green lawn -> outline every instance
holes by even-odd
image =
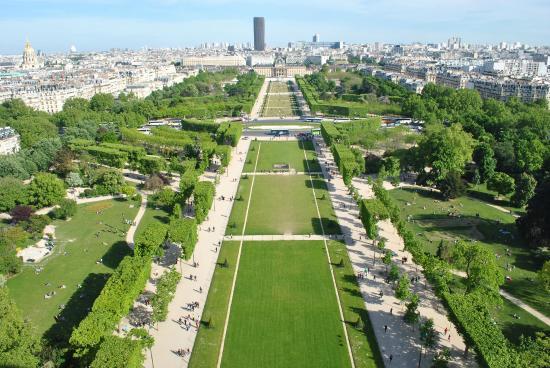
[[[356,368],[379,367],[383,367],[383,361],[368,313],[365,307],[365,303],[358,284],[344,243],[339,241],[329,241],[328,247],[331,258],[332,264],[339,264],[340,260],[343,260],[343,266],[333,266],[335,278],[342,307],[347,330],[350,341]]]
[[[247,156],[243,172],[253,172],[254,170],[259,145],[261,144],[260,152],[256,169],[257,172],[274,171],[274,164],[288,164],[289,168],[301,172],[308,172],[308,164],[310,172],[321,172],[312,141],[302,141],[273,142],[269,141],[265,142],[253,141]],[[307,164],[304,155],[304,149],[307,157]]]
[[[207,368],[216,366],[223,333],[224,324],[226,318],[233,277],[235,270],[237,255],[238,254],[239,242],[223,242],[218,260],[220,264],[227,260],[227,267],[222,267],[219,263],[216,268],[208,294],[208,298],[205,307],[202,318],[202,323],[195,341],[189,367],[194,368],[199,367],[203,367]]]
[[[248,220],[245,235],[315,234],[322,234],[320,223],[317,213],[309,176],[303,175],[284,176],[280,175],[256,175],[249,211]],[[339,234],[340,230],[330,199],[324,179],[313,177],[313,183],[324,228],[325,234]],[[241,179],[237,196],[239,200],[235,201],[229,221],[229,225],[226,231],[228,235],[241,235],[252,179],[252,175],[245,179]]]
[[[164,224],[169,224],[169,213],[163,208],[155,207],[149,204],[136,231],[135,236],[141,233],[151,224],[159,223]]]
[[[131,252],[124,240],[129,226],[123,222],[123,218],[134,219],[140,204],[132,201],[112,200],[78,206],[78,213],[69,221],[55,221],[57,242],[52,255],[37,264],[25,266],[22,272],[8,281],[10,293],[23,313],[24,317],[30,319],[39,334],[44,334],[50,341],[66,342],[72,330],[84,317],[102,288],[108,276],[124,256]],[[50,299],[45,299],[43,295],[53,290],[57,294]],[[43,271],[37,274],[35,272],[36,267],[43,267]],[[60,314],[61,318],[57,323],[53,317]],[[102,257],[103,264],[95,263]],[[65,305],[64,310],[60,309],[60,305]],[[96,214],[99,209],[102,214]],[[64,289],[59,287],[65,285]]]
[[[401,205],[403,218],[412,215],[411,221],[406,224],[424,240],[425,248],[431,252],[435,253],[440,240],[452,241],[456,239],[475,240],[488,247],[495,253],[499,255],[497,262],[503,269],[504,273],[512,278],[512,282],[508,282],[502,287],[507,291],[548,316],[550,315],[550,305],[548,295],[538,281],[536,273],[541,267],[534,259],[528,248],[524,245],[515,225],[515,218],[509,214],[496,209],[481,201],[470,197],[462,197],[458,199],[446,202],[439,200],[438,194],[423,190],[406,188],[392,190],[388,193]],[[461,217],[453,217],[448,215],[448,211],[457,211]],[[516,267],[509,272],[505,269],[508,263]],[[510,250],[512,256],[506,256],[506,249]]]
[[[225,344],[222,362],[222,367],[349,367],[350,363],[347,348],[323,243],[308,241],[304,242],[295,241],[291,242],[254,242],[244,243]]]

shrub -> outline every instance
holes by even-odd
[[[76,213],[77,209],[77,205],[75,200],[69,199],[63,199],[60,204],[58,208],[55,208],[52,212],[53,218],[66,220],[68,218],[73,217]]]

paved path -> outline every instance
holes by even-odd
[[[223,240],[230,241],[270,241],[308,241],[306,240],[317,241],[328,240],[343,239],[343,235],[317,235],[314,234],[310,235],[232,235],[226,235]]]
[[[242,175],[254,176],[254,175],[258,176],[265,175],[284,175],[288,176],[293,175],[321,175],[324,173],[320,172],[306,172],[286,171],[270,171],[268,172],[243,172]]]
[[[140,192],[142,198],[140,206],[131,226],[128,231],[126,237],[126,241],[129,247],[133,249],[134,245],[134,236],[137,229],[145,213],[147,206],[147,194]]]
[[[255,119],[259,117],[264,103],[264,101],[267,96],[267,92],[269,84],[270,81],[266,77],[262,86],[260,90],[257,98],[254,105],[251,110],[250,118]]]
[[[550,327],[550,319],[542,313],[531,307],[519,299],[510,294],[500,288],[499,293],[500,295],[508,300],[512,303],[519,307],[544,323]],[[468,277],[464,271],[453,269],[450,271],[455,275],[465,278]]]
[[[380,349],[384,357],[385,364],[389,367],[389,356],[393,355],[392,367],[408,368],[418,365],[420,346],[418,335],[418,327],[414,329],[403,321],[404,308],[395,297],[391,285],[384,282],[385,274],[385,267],[380,260],[381,256],[372,242],[366,238],[364,229],[359,217],[358,209],[336,168],[332,155],[320,137],[316,139],[316,146],[323,171],[328,175],[329,170],[333,172],[331,180],[328,184],[332,202],[340,225],[346,240],[346,245],[351,262],[356,273],[364,272],[368,267],[368,273],[365,279],[358,280]],[[390,221],[383,221],[378,224],[381,236],[387,239],[386,246],[397,254],[394,261],[401,271],[413,276],[420,276],[420,281],[412,285],[412,290],[420,296],[419,312],[422,318],[432,318],[440,335],[439,345],[449,347],[452,353],[453,361],[449,366],[456,367],[465,367],[476,366],[471,354],[468,360],[463,359],[464,344],[463,340],[447,317],[445,309],[423,276],[420,267],[411,262],[402,265],[400,258],[406,256],[410,261],[413,257],[407,252],[402,251],[404,244]],[[372,191],[365,181],[361,183],[353,183],[365,198],[373,196]],[[434,353],[429,351],[422,360],[421,367],[429,367]],[[377,259],[373,264],[373,256]],[[384,326],[388,326],[387,333]],[[383,296],[378,295],[383,291]],[[447,328],[447,334],[443,335]]]
[[[233,202],[216,199],[208,217],[200,226],[198,242],[191,260],[181,262],[175,267],[184,275],[177,287],[175,295],[169,306],[167,321],[159,323],[158,330],[154,328],[149,330],[155,341],[150,353],[146,353],[145,368],[173,368],[188,367],[189,355],[183,358],[174,353],[179,349],[192,349],[196,337],[197,329],[193,327],[187,330],[176,323],[179,317],[190,315],[197,320],[200,320],[206,300],[218,257],[218,242],[223,240],[224,235]],[[234,150],[231,161],[225,174],[220,176],[220,181],[216,188],[216,198],[223,196],[229,198],[236,195],[240,175],[243,168],[250,141],[241,139]],[[186,304],[198,301],[199,307],[192,311],[185,310]],[[196,276],[197,281],[190,281],[189,274]],[[193,267],[193,260],[198,263],[198,267]],[[201,286],[204,292],[198,291]],[[214,231],[208,231],[209,226]]]

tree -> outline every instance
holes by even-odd
[[[453,171],[449,171],[446,175],[443,180],[438,183],[438,188],[439,188],[444,199],[448,200],[457,198],[463,195],[466,191],[466,186],[459,172]]]
[[[79,173],[77,172],[70,172],[65,179],[65,181],[69,187],[73,188],[82,186],[83,184],[82,178],[81,178]]]
[[[413,293],[410,298],[410,300],[406,305],[406,310],[404,314],[404,320],[405,322],[414,326],[414,324],[418,323],[420,315],[417,309],[418,309],[419,301],[419,296],[415,293]]]
[[[500,300],[499,295],[499,287],[503,284],[504,278],[500,266],[497,265],[495,257],[489,249],[477,243],[467,243],[460,240],[455,247],[455,258],[459,266],[463,267],[466,273],[466,283],[467,287],[466,292],[470,293],[475,291],[479,291],[488,297],[492,297],[496,301]]]
[[[0,230],[0,275],[10,275],[18,273],[21,269],[22,261],[17,255],[17,248],[23,246],[25,242],[29,238],[29,234],[19,226],[13,226]]]
[[[163,188],[164,184],[164,182],[160,176],[156,175],[152,175],[146,179],[144,183],[144,189],[148,190],[152,190],[155,191]]]
[[[514,191],[515,185],[514,179],[508,175],[504,173],[500,172],[496,172],[487,182],[487,189],[497,192],[497,196],[500,195],[506,195]]]
[[[49,173],[38,173],[30,184],[28,189],[30,202],[39,207],[44,207],[59,203],[64,198],[66,194],[64,183],[54,175]]]
[[[550,361],[550,337],[542,332],[536,332],[534,337],[525,337],[521,336],[519,350],[518,348],[519,357],[518,361],[519,363],[518,367],[522,368],[543,367],[548,366],[548,362]]]
[[[470,134],[465,132],[460,124],[454,124],[448,127],[438,124],[429,127],[419,143],[419,149],[420,157],[422,157],[425,165],[432,167],[433,177],[436,182],[443,179],[449,171],[454,171],[462,174],[466,163],[471,160],[473,149],[473,140]]]
[[[392,183],[394,184],[398,184],[400,179],[400,161],[398,157],[390,156],[384,160],[384,167],[386,172],[386,176],[391,178]]]
[[[438,258],[439,258],[447,262],[451,262],[453,259],[453,247],[451,243],[441,240],[438,246],[436,254]]]
[[[137,189],[133,185],[127,184],[129,185],[123,185],[120,190],[120,193],[126,196],[127,199],[130,199],[137,195]]]
[[[173,206],[171,216],[175,219],[181,219],[182,217],[182,209],[180,204],[179,203],[175,203]]]
[[[38,355],[40,351],[40,345],[39,341],[33,334],[31,328],[22,318],[14,303],[11,299],[9,295],[6,287],[0,286],[0,361],[2,366],[6,367],[23,368],[38,367],[39,361]]]
[[[428,319],[420,325],[420,339],[422,343],[419,360],[419,367],[421,362],[422,356],[422,348],[430,349],[435,347],[437,343],[438,335],[435,329],[433,319]]]
[[[538,139],[531,137],[528,139],[521,139],[517,141],[515,147],[516,163],[519,170],[529,172],[531,173],[541,168],[544,161],[545,152],[547,151],[547,147]]]
[[[386,273],[387,271],[387,266],[389,266],[392,262],[392,255],[390,251],[386,251],[386,252],[382,260],[386,267]]]
[[[27,221],[31,216],[34,211],[32,207],[27,205],[16,205],[10,212],[10,214],[14,223],[18,223],[22,221]]]
[[[445,347],[434,355],[433,362],[431,368],[447,368],[449,362],[451,358],[451,353],[449,348]]]
[[[136,236],[134,249],[134,253],[138,256],[148,256],[161,255],[160,247],[166,239],[167,231],[168,229],[166,225],[162,224],[151,224],[146,227],[144,231]]]
[[[544,288],[546,292],[550,292],[550,261],[545,261],[542,268],[541,269],[538,273],[538,277]]]
[[[473,159],[476,163],[478,167],[480,178],[480,182],[484,182],[491,178],[496,170],[496,166],[497,162],[494,156],[494,151],[488,143],[482,142],[474,149],[473,154]]]
[[[398,267],[394,264],[392,264],[388,275],[388,279],[390,282],[394,282],[398,280],[400,275],[399,276],[399,271]]]
[[[117,194],[121,192],[121,188],[125,185],[125,181],[120,171],[113,169],[100,168],[97,172],[97,177],[93,180],[94,184],[94,187],[99,195]]]
[[[66,220],[68,218],[72,217],[76,214],[77,210],[77,205],[75,200],[65,198],[61,202],[58,208],[55,208],[53,212],[53,216],[58,219],[62,219]]]
[[[526,213],[516,221],[521,234],[532,248],[543,247],[550,247],[550,211],[547,210],[550,208],[550,178],[548,178],[539,183],[535,191],[535,195],[529,200],[526,209]]]
[[[532,198],[535,193],[535,189],[537,183],[535,179],[532,175],[526,173],[522,173],[516,181],[515,191],[511,198],[511,203],[516,207],[522,207],[526,205],[528,201]]]
[[[410,281],[407,275],[405,274],[404,274],[400,276],[395,289],[395,296],[402,302],[406,300],[410,295],[411,294],[410,287]]]
[[[95,111],[100,112],[109,111],[113,109],[114,105],[114,98],[111,94],[103,93],[96,93],[90,100],[90,108]]]
[[[176,193],[170,188],[169,187],[165,187],[157,192],[154,196],[154,202],[159,206],[167,208],[171,208],[174,205]]]
[[[10,211],[14,207],[19,204],[26,204],[28,199],[27,196],[27,192],[26,188],[21,180],[11,177],[4,177],[0,179],[0,212]]]

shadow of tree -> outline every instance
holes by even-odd
[[[93,303],[103,288],[110,274],[101,274],[93,273],[88,275],[82,283],[80,288],[73,294],[63,309],[56,317],[56,323],[45,332],[44,337],[49,344],[61,347],[66,347],[72,331],[87,315]]]
[[[107,268],[115,269],[123,258],[128,255],[131,255],[132,252],[125,241],[118,241],[112,245],[102,257],[103,263]]]

